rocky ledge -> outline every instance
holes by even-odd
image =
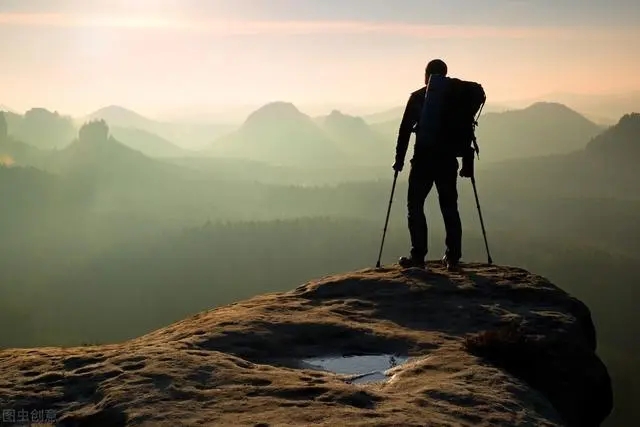
[[[32,417],[49,417],[62,426],[183,426],[196,425],[261,426],[301,425],[450,426],[599,426],[612,409],[612,391],[607,369],[596,355],[596,335],[588,307],[545,279],[518,268],[469,264],[461,273],[448,273],[435,264],[430,271],[396,268],[370,269],[314,280],[286,293],[268,294],[205,312],[121,344],[68,348],[7,349],[0,352],[0,403],[5,425]],[[370,374],[322,369],[322,358],[334,357],[333,362],[366,355],[389,355],[395,367],[380,369],[374,381],[359,381]]]

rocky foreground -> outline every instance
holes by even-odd
[[[431,271],[391,268],[364,270],[310,282],[286,293],[264,295],[199,314],[136,339],[121,344],[73,348],[12,349],[0,351],[0,406],[6,426],[32,416],[46,422],[44,411],[60,426],[174,426],[207,425],[238,426],[324,425],[331,426],[599,426],[612,409],[612,392],[607,370],[595,354],[596,336],[588,307],[543,278],[515,268],[469,264],[462,273],[448,273],[434,265]],[[392,369],[387,382],[355,384],[339,374],[297,367],[296,362],[305,357],[381,353],[411,356],[407,363]]]

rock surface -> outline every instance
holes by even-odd
[[[0,351],[0,408],[27,411],[47,409],[55,410],[58,426],[110,426],[131,425],[176,426],[189,425],[278,426],[282,425],[471,426],[598,426],[612,408],[611,386],[607,370],[595,354],[595,330],[587,307],[543,278],[517,268],[467,264],[461,273],[448,273],[434,264],[429,272],[413,269],[401,270],[396,267],[364,270],[309,282],[289,292],[264,295],[199,314],[128,342],[94,347],[13,349]],[[296,360],[314,356],[392,353],[411,356],[410,361],[393,369],[393,376],[387,383],[351,384],[338,374],[293,367]]]

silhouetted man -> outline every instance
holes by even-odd
[[[440,206],[446,230],[446,250],[443,260],[450,271],[456,269],[462,255],[461,251],[462,229],[458,208],[457,178],[459,164],[456,156],[446,151],[446,141],[440,141],[434,146],[423,147],[416,144],[411,162],[407,200],[408,223],[411,240],[411,251],[409,257],[401,257],[399,262],[402,267],[425,267],[425,260],[428,250],[428,231],[424,209],[425,200],[435,183],[438,193]],[[447,76],[447,66],[442,60],[436,59],[429,62],[425,71],[425,86],[410,94],[400,126],[397,142],[395,162],[392,168],[398,172],[402,171],[411,134],[420,121],[428,83],[431,75]],[[459,176],[471,177],[473,158],[463,158],[463,165]]]

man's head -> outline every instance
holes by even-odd
[[[444,61],[440,59],[434,59],[429,62],[426,67],[425,72],[425,84],[428,82],[430,75],[439,75],[446,76],[448,71],[448,67]]]

